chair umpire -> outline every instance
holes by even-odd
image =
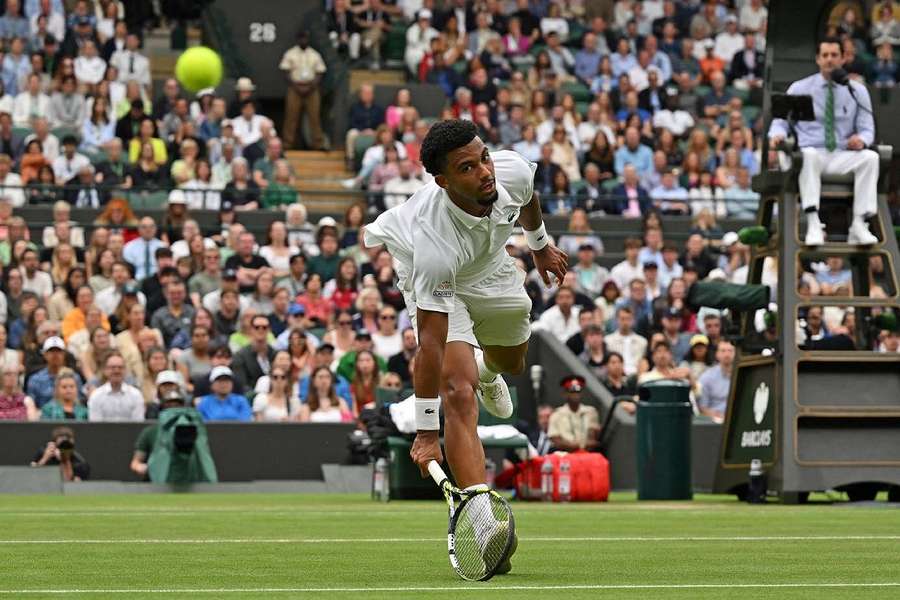
[[[818,42],[816,60],[820,72],[790,84],[787,93],[793,95],[811,95],[813,102],[816,120],[798,122],[795,126],[797,144],[801,151],[803,162],[799,177],[799,187],[802,207],[807,217],[806,246],[825,244],[825,232],[818,213],[820,201],[821,175],[854,175],[853,219],[848,232],[848,244],[873,245],[879,241],[870,231],[867,220],[877,213],[876,195],[879,170],[879,155],[868,147],[873,144],[875,131],[871,100],[867,88],[861,83],[851,80],[839,84],[840,76],[832,77],[836,70],[841,69],[844,60],[841,42],[838,38],[826,37]],[[767,135],[774,146],[784,140],[788,133],[788,123],[782,119],[774,119]]]

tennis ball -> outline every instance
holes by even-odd
[[[204,88],[217,86],[221,81],[223,73],[223,66],[220,56],[214,51],[207,47],[200,46],[190,48],[180,55],[175,66],[175,73],[178,80],[184,88],[191,92],[196,92]]]

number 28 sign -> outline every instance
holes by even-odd
[[[251,22],[249,26],[249,41],[252,43],[271,43],[275,41],[276,37],[276,27],[275,23],[269,22],[262,23],[260,22]]]

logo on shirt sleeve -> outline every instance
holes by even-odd
[[[451,281],[447,280],[441,282],[432,293],[434,297],[442,297],[449,298],[453,297],[453,285]]]

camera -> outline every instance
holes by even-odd
[[[57,443],[57,448],[61,451],[70,451],[74,450],[75,444],[69,437],[65,437],[60,439]]]

